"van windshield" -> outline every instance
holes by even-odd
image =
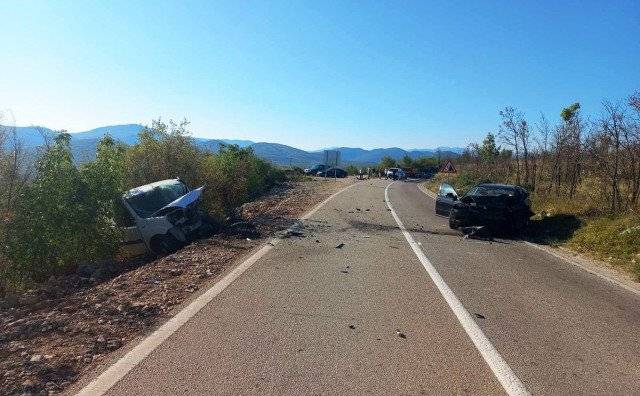
[[[124,198],[133,209],[137,215],[143,218],[149,218],[160,209],[184,195],[188,192],[186,185],[178,180],[168,180],[147,185],[133,189],[126,193]]]

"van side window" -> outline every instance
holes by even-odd
[[[124,205],[121,200],[116,200],[115,213],[115,221],[118,226],[123,227],[131,227],[136,225],[134,218]]]

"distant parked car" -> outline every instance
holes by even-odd
[[[304,173],[307,174],[311,175],[315,175],[319,172],[323,171],[329,168],[329,166],[322,164],[318,164],[310,168],[304,169]]]
[[[331,177],[344,178],[348,175],[346,171],[340,168],[329,168],[329,169],[322,171],[318,172],[316,176],[325,177]]]
[[[160,255],[171,253],[197,236],[203,227],[204,212],[198,208],[198,203],[202,194],[204,187],[191,190],[180,179],[169,179],[133,188],[122,195],[122,203],[128,213],[127,220],[130,226],[126,229],[127,243],[143,242],[149,252]]]
[[[472,188],[461,199],[450,185],[444,184],[440,186],[436,202],[436,213],[449,217],[449,226],[453,229],[469,226],[484,226],[496,232],[501,232],[505,231],[514,232],[520,231],[525,227],[533,213],[530,208],[529,193],[523,188],[518,186],[502,184],[480,184]]]
[[[417,173],[414,169],[410,168],[402,168],[402,169],[405,173],[407,178],[415,178],[417,177]]]
[[[390,168],[385,171],[385,176],[388,178],[395,180],[397,180],[398,177],[397,176],[398,172],[402,170],[399,168]]]

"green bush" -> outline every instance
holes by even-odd
[[[57,136],[52,146],[44,152],[37,164],[35,177],[20,198],[9,225],[11,232],[7,237],[6,255],[11,263],[6,274],[13,282],[20,283],[30,280],[41,280],[52,274],[58,274],[73,269],[79,262],[112,258],[117,251],[119,239],[118,231],[113,224],[113,199],[121,189],[122,167],[117,165],[121,151],[109,136],[100,143],[96,161],[80,169],[75,166],[70,149],[70,135],[62,134]]]
[[[264,193],[276,183],[284,181],[284,172],[277,169],[267,162],[254,155],[252,148],[240,148],[234,145],[222,146],[217,154],[211,154],[204,156],[202,163],[202,171],[201,180],[206,187],[203,202],[206,209],[214,216],[220,218],[230,215],[233,209]]]
[[[201,183],[200,176],[200,168],[203,154],[196,146],[187,129],[188,121],[183,121],[179,124],[169,120],[168,124],[155,119],[150,127],[146,127],[139,133],[139,141],[134,145],[130,146],[125,155],[126,180],[128,187],[134,187],[162,180],[179,177],[189,185],[195,185]]]
[[[129,188],[161,180],[179,177],[191,187],[205,186],[202,205],[211,215],[221,220],[228,216],[234,208],[262,194],[277,182],[284,180],[284,173],[269,163],[257,157],[251,148],[240,148],[234,145],[222,145],[217,153],[208,152],[198,148],[187,130],[188,123],[184,121],[178,124],[172,121],[168,123],[157,120],[140,132],[139,142],[128,149],[125,155],[126,178]]]

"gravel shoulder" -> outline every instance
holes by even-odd
[[[105,277],[96,276],[96,272],[75,274],[51,280],[11,301],[0,300],[0,370],[3,374],[0,383],[0,394],[56,394],[62,392],[83,375],[104,365],[126,351],[128,344],[132,344],[167,320],[202,289],[213,283],[237,262],[263,243],[268,238],[290,226],[304,213],[353,180],[319,180],[291,183],[274,188],[269,194],[238,209],[238,227],[196,242],[173,254],[153,261],[137,260],[112,264]]]

